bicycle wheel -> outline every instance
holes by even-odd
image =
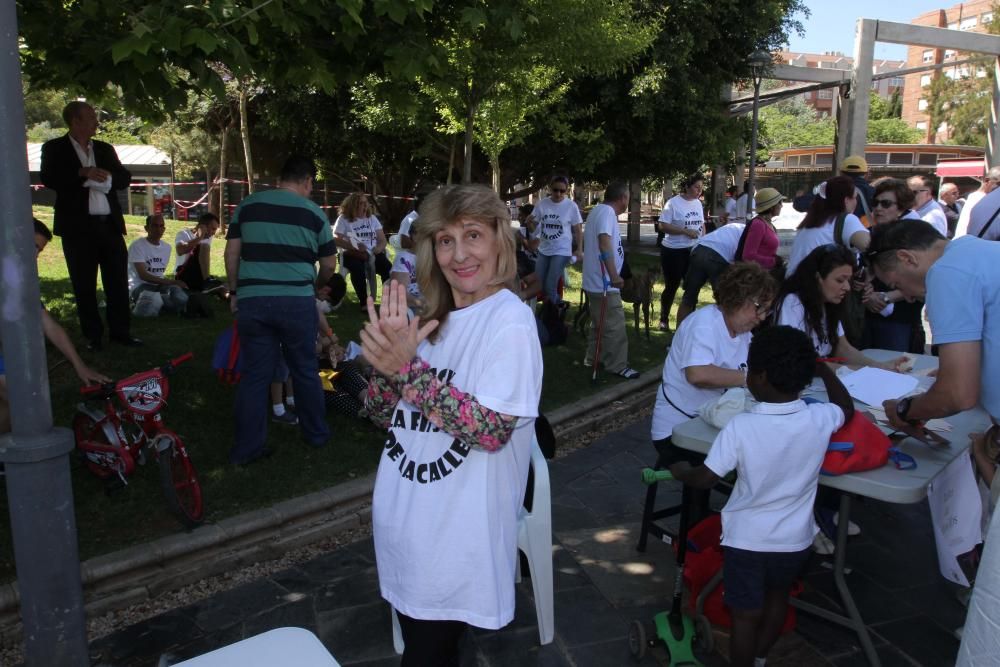
[[[114,457],[96,452],[88,451],[82,446],[84,442],[92,442],[102,445],[110,446],[114,443],[109,442],[102,425],[88,415],[78,412],[74,417],[72,427],[74,433],[76,446],[81,459],[89,470],[99,478],[106,479],[114,474],[114,470],[109,466],[113,464]]]
[[[153,444],[156,449],[160,473],[161,486],[168,506],[177,519],[187,528],[192,528],[201,524],[203,519],[203,506],[201,489],[196,472],[179,439],[175,436],[163,434],[157,437]],[[167,438],[172,442],[161,451],[157,446],[161,438]]]

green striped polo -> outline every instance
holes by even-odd
[[[241,239],[241,249],[237,286],[239,298],[266,296],[313,296],[315,292],[316,264],[319,259],[336,253],[328,218],[315,203],[286,189],[277,189],[255,193],[244,199],[236,210],[228,228],[227,239]]]

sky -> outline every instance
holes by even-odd
[[[930,10],[947,8],[957,4],[959,0],[895,0],[887,2],[875,2],[868,0],[805,0],[804,4],[808,7],[811,13],[807,19],[797,17],[805,29],[805,36],[790,35],[789,50],[794,52],[823,53],[829,51],[839,51],[848,56],[852,56],[854,51],[855,27],[857,18],[872,18],[907,23],[913,18]],[[905,60],[907,47],[903,45],[875,43],[875,59]]]

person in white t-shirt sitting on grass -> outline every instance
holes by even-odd
[[[426,303],[424,317],[408,318],[405,290],[392,281],[386,284],[379,313],[370,298],[367,303],[369,321],[361,333],[363,356],[375,368],[365,403],[373,422],[389,430],[377,472],[372,504],[372,522],[380,591],[397,612],[405,646],[401,665],[458,665],[460,640],[469,625],[495,631],[511,622],[514,614],[518,516],[526,486],[543,372],[540,346],[532,311],[516,297],[516,256],[509,211],[494,191],[479,185],[451,185],[435,191],[423,203],[415,237],[419,281]]]
[[[199,216],[195,227],[182,229],[175,237],[176,262],[175,277],[185,282],[190,290],[200,291],[213,287],[224,288],[221,282],[210,278],[211,250],[211,242],[219,228],[219,218],[213,213],[207,212]]]
[[[333,231],[335,244],[343,250],[343,265],[349,272],[351,282],[361,305],[362,312],[366,312],[365,304],[369,294],[377,295],[377,285],[368,285],[369,278],[374,279],[374,275],[378,275],[384,284],[390,280],[392,266],[385,254],[387,240],[380,221],[371,211],[367,195],[363,193],[353,193],[345,198],[340,206],[340,214],[335,222]]]
[[[187,286],[182,280],[166,278],[165,274],[172,250],[170,245],[162,239],[165,229],[165,223],[162,215],[155,214],[147,217],[145,227],[148,237],[136,239],[128,248],[128,279],[131,299],[134,303],[133,313],[139,317],[156,317],[161,311],[171,313],[183,313],[188,301]]]
[[[661,308],[659,330],[669,331],[669,316],[676,293],[688,270],[692,248],[705,233],[703,204],[700,199],[703,190],[704,178],[702,174],[696,172],[682,182],[682,193],[671,198],[662,211],[656,229],[665,233],[660,250],[660,260],[665,282],[664,290],[661,295]]]
[[[710,489],[723,477],[736,470],[738,479],[722,512],[723,577],[725,602],[732,614],[730,664],[734,667],[759,667],[765,665],[766,656],[777,639],[785,619],[790,589],[809,557],[813,538],[819,532],[812,513],[821,466],[832,434],[854,415],[852,397],[829,366],[818,362],[811,340],[799,330],[779,325],[757,333],[749,347],[747,388],[759,403],[746,413],[735,416],[718,434],[703,465],[693,468],[685,461],[669,467],[675,478],[698,489]],[[798,396],[816,374],[823,380],[831,403],[806,404]]]

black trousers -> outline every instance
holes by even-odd
[[[343,257],[344,266],[348,269],[351,282],[361,304],[366,304],[368,295],[366,271],[367,265],[367,260],[353,257],[345,253]],[[375,272],[381,279],[383,284],[389,280],[391,273],[391,265],[384,252],[375,255]]]
[[[413,619],[397,612],[402,636],[405,646],[400,667],[458,667],[460,660],[459,650],[462,637],[468,627],[466,623],[459,621],[437,621]]]
[[[123,236],[115,223],[107,216],[88,216],[87,220],[71,232],[62,236],[62,246],[74,294],[81,331],[88,340],[101,341],[104,328],[98,309],[97,290],[97,272],[99,267],[105,295],[107,324],[111,337],[122,338],[130,336],[130,316],[127,271],[128,255]]]

